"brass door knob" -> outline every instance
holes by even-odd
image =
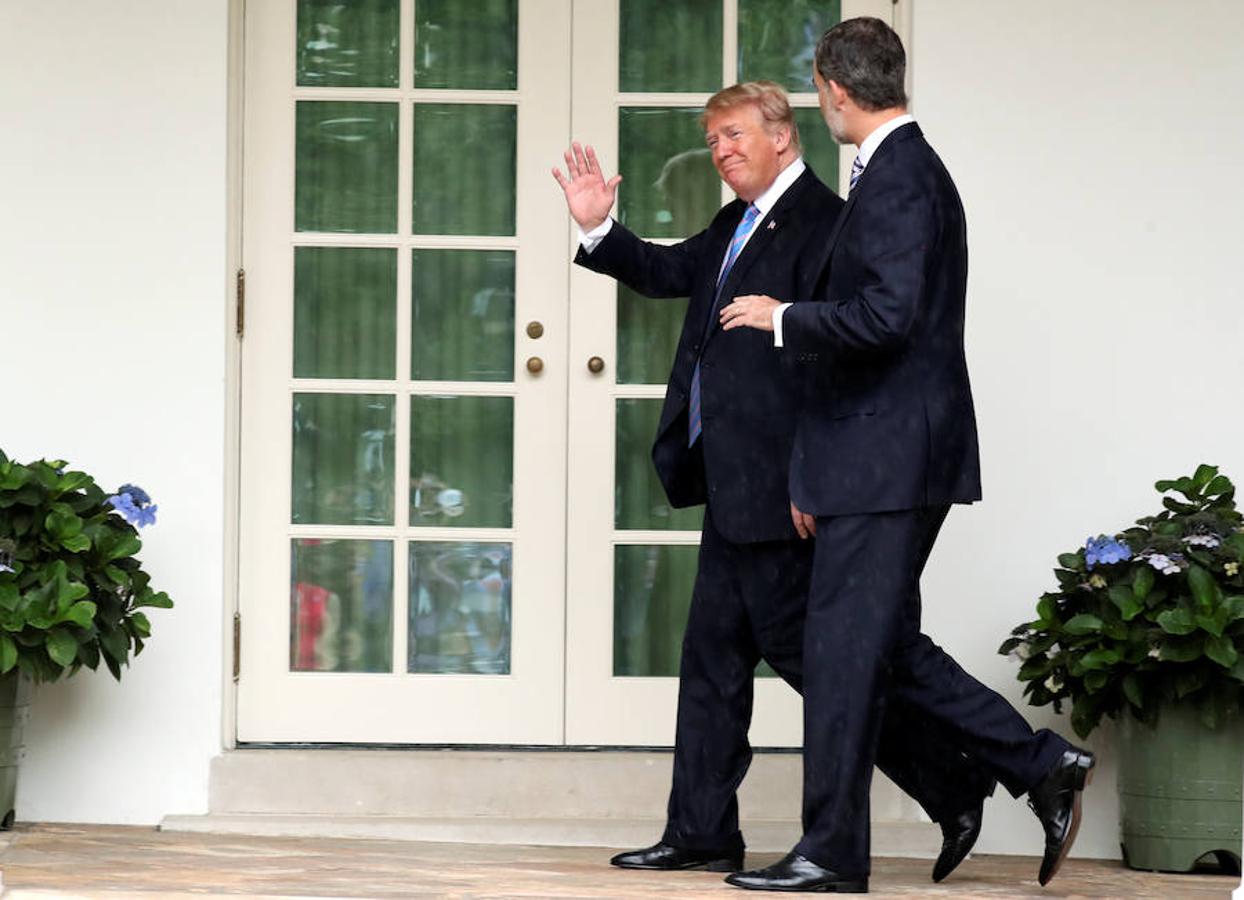
[[[544,327],[540,321],[530,321],[526,327],[526,332],[529,338],[538,339],[544,334]]]
[[[529,372],[533,374],[537,374],[543,370],[544,366],[543,360],[537,356],[533,356],[528,359],[526,363],[526,367]]]
[[[590,372],[594,374],[599,374],[605,369],[605,361],[600,356],[592,356],[587,362],[587,367]]]

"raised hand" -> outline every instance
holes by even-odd
[[[603,223],[615,203],[617,186],[623,178],[617,174],[607,181],[604,178],[594,150],[590,145],[585,147],[574,141],[571,148],[564,153],[568,176],[555,167],[551,171],[564,193],[570,214],[584,231],[589,231]]]

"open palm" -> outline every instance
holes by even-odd
[[[617,174],[607,181],[603,176],[595,152],[591,146],[581,146],[577,141],[564,154],[568,175],[564,174],[556,167],[551,171],[564,192],[570,214],[584,231],[589,231],[604,222],[615,202],[617,186],[623,178]]]

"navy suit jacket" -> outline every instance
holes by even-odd
[[[783,315],[783,342],[789,353],[804,356],[808,370],[790,471],[790,495],[801,510],[816,515],[846,515],[905,510],[979,500],[981,496],[977,431],[963,343],[967,263],[964,210],[952,179],[914,122],[896,129],[880,144],[844,207],[823,252],[824,266],[816,302],[792,305]]]
[[[714,526],[730,541],[741,543],[795,538],[789,512],[788,471],[800,393],[797,379],[799,355],[775,349],[772,334],[747,328],[721,331],[714,308],[716,280],[729,242],[748,204],[738,199],[723,207],[705,231],[673,246],[645,242],[616,222],[590,255],[580,248],[575,263],[618,279],[648,297],[690,297],[689,304],[672,368],[653,451],[654,464],[672,506],[680,508],[707,502]],[[782,195],[766,217],[760,219],[722,287],[717,311],[735,295],[757,293],[792,300],[814,294],[824,243],[844,202],[807,169]],[[688,397],[696,358],[701,360],[701,440],[688,449]]]

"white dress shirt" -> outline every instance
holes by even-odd
[[[874,153],[886,137],[902,126],[915,121],[913,116],[909,114],[902,114],[880,125],[864,139],[859,146],[857,155],[862,166],[865,170]],[[783,347],[782,316],[791,303],[787,302],[781,304],[773,310],[772,318],[775,346],[779,348]]]

